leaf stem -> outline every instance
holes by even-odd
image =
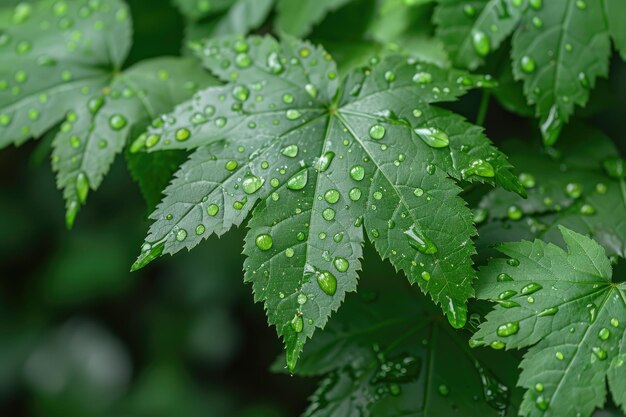
[[[483,127],[489,105],[491,94],[491,90],[484,90],[479,107],[476,120],[476,124]]]

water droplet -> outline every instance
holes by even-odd
[[[122,115],[118,114],[115,114],[110,117],[109,122],[110,127],[114,130],[120,130],[126,126],[127,124],[127,120]]]
[[[542,119],[540,127],[544,141],[547,146],[553,145],[556,141],[561,131],[563,125],[557,105],[556,104],[551,107],[547,117],[543,118]]]
[[[288,109],[285,114],[288,120],[293,120],[297,119],[301,117],[301,113],[297,110],[293,109]]]
[[[576,3],[577,8],[583,10],[587,8],[587,5],[585,1],[583,0],[577,0]]]
[[[387,71],[384,73],[384,77],[386,81],[391,82],[395,81],[396,77],[395,73],[392,71]]]
[[[177,231],[175,236],[177,241],[181,242],[185,240],[187,236],[187,232],[186,230],[181,228]]]
[[[218,206],[215,204],[210,204],[207,208],[207,214],[212,217],[216,216],[218,214],[219,210],[219,206]]]
[[[606,359],[608,356],[607,352],[603,349],[599,347],[592,347],[592,351],[597,358],[602,361]]]
[[[304,305],[308,301],[308,297],[305,294],[301,293],[297,295],[297,301],[299,305]]]
[[[465,326],[467,319],[467,307],[463,304],[457,304],[452,301],[448,296],[448,305],[444,306],[447,318],[450,325],[456,329],[459,329]]]
[[[331,296],[336,293],[337,283],[335,276],[331,273],[327,271],[323,271],[317,274],[317,281],[319,285],[323,292]]]
[[[95,97],[97,98],[93,98],[88,101],[88,108],[91,114],[95,114],[100,110],[104,103],[104,99],[101,97]]]
[[[515,205],[511,205],[513,206],[509,206],[507,210],[507,214],[508,218],[515,221],[519,220],[523,217],[523,213],[521,209],[517,206]]]
[[[536,283],[530,283],[521,288],[523,289],[519,292],[523,295],[527,295],[532,294],[542,289],[543,288],[540,284]]]
[[[489,37],[482,31],[475,31],[472,35],[472,41],[474,49],[478,55],[482,56],[486,56],[490,52],[491,48],[490,41]]]
[[[528,173],[520,173],[518,177],[518,178],[520,182],[524,188],[530,189],[535,187],[536,183],[535,177],[532,174]]]
[[[77,175],[75,185],[78,198],[81,203],[84,204],[86,200],[89,189],[89,180],[84,172],[81,172]]]
[[[178,141],[186,141],[191,136],[191,132],[188,129],[184,128],[179,128],[175,133],[175,139]]]
[[[574,199],[578,198],[582,195],[583,189],[582,185],[578,183],[568,183],[565,188],[565,191],[568,196]]]
[[[463,178],[467,178],[471,175],[477,175],[483,177],[490,177],[490,178],[495,176],[495,171],[492,165],[488,162],[482,159],[476,159],[471,162],[468,168],[462,170],[462,174]]]
[[[316,167],[317,171],[321,172],[325,172],[329,167],[331,163],[335,156],[335,152],[329,151],[323,154],[316,162]]]
[[[505,343],[501,341],[497,340],[490,343],[490,347],[495,350],[500,350],[504,348],[505,347]]]
[[[349,266],[349,262],[345,259],[340,257],[336,257],[333,262],[334,265],[336,269],[340,272],[345,272],[348,270]]]
[[[611,318],[610,322],[613,327],[617,328],[619,325],[619,320],[615,318]]]
[[[375,140],[379,140],[383,138],[386,132],[386,131],[385,127],[379,124],[376,124],[370,127],[369,133],[370,137]]]
[[[610,337],[610,333],[609,329],[605,328],[603,328],[599,331],[598,336],[601,340],[606,340]]]
[[[463,10],[466,16],[471,17],[472,17],[476,14],[476,10],[475,7],[470,4],[466,4],[465,6],[464,4]]]
[[[295,191],[302,190],[306,186],[308,179],[308,170],[305,168],[298,172],[292,177],[288,180],[287,184],[287,188]]]
[[[318,90],[316,86],[312,84],[306,84],[305,86],[305,90],[309,95],[312,98],[316,98],[318,93]]]
[[[547,308],[542,311],[538,314],[539,317],[552,316],[556,314],[559,311],[558,307],[554,306],[556,307]]]
[[[196,235],[202,235],[206,231],[206,227],[202,224],[200,224],[196,227],[195,231]]]
[[[244,86],[235,86],[233,89],[232,94],[235,99],[239,101],[244,102],[249,98],[249,93],[250,93],[248,88]]]
[[[353,180],[358,181],[364,180],[363,179],[365,174],[365,170],[363,166],[359,165],[354,165],[350,170],[350,176]]]
[[[361,198],[362,194],[361,190],[360,189],[355,187],[356,188],[352,188],[349,193],[349,196],[352,201],[357,201]]]
[[[549,402],[547,398],[542,395],[540,395],[535,399],[535,404],[538,409],[542,411],[546,411],[549,407]]]
[[[260,250],[265,251],[271,249],[273,244],[273,240],[271,236],[267,234],[260,234],[256,237],[255,241],[256,245]]]
[[[417,128],[413,130],[426,144],[434,148],[443,148],[449,146],[449,136],[443,131],[439,129],[435,128]]]
[[[287,146],[281,150],[282,155],[292,158],[296,157],[298,154],[299,149],[298,145],[293,144]]]
[[[596,210],[595,209],[591,204],[585,203],[580,207],[579,211],[582,215],[586,215],[587,216],[595,214]]]
[[[252,63],[252,62],[249,56],[245,53],[240,53],[236,55],[235,60],[235,64],[240,68],[249,68]]]
[[[327,208],[322,211],[322,216],[325,220],[330,221],[331,221],[334,219],[335,215],[335,211],[331,208]]]
[[[238,162],[234,160],[229,160],[225,165],[226,170],[230,171],[234,171],[238,166]]]
[[[448,396],[449,392],[449,388],[445,385],[442,384],[438,386],[438,390],[439,394],[445,397],[446,396]]]
[[[541,9],[542,5],[542,0],[530,0],[529,2],[531,7],[536,10],[537,10]]]
[[[497,329],[497,335],[501,337],[505,337],[513,335],[519,332],[519,323],[517,322],[509,322],[499,326]]]
[[[536,65],[535,60],[528,56],[523,56],[520,61],[520,64],[522,71],[529,74],[534,72],[536,68]]]
[[[420,275],[425,281],[429,281],[431,278],[431,276],[429,272],[425,271],[422,271]]]
[[[257,176],[249,175],[251,176],[246,176],[242,182],[242,188],[245,193],[249,195],[253,194],[261,188],[265,181]]]
[[[507,260],[507,264],[511,266],[515,267],[519,266],[520,263],[518,259],[514,258],[511,258]]]
[[[513,278],[509,275],[505,273],[501,273],[497,275],[497,282],[504,282],[513,281]]]
[[[291,326],[296,333],[301,333],[303,329],[303,325],[304,325],[302,316],[296,313],[294,317],[291,321]]]
[[[417,72],[413,77],[412,79],[414,83],[421,84],[427,84],[431,82],[432,82],[432,74],[431,74],[427,72]]]
[[[513,290],[506,290],[499,294],[498,298],[501,300],[505,300],[510,298],[517,294],[517,292]]]
[[[417,229],[416,225],[412,225],[409,229],[404,232],[408,239],[408,243],[414,248],[420,252],[424,254],[433,254],[437,253],[438,249],[436,245],[429,239]]]
[[[329,203],[333,204],[337,203],[340,197],[340,193],[335,189],[331,189],[327,191],[326,191],[324,195],[325,200]]]
[[[0,114],[0,126],[8,126],[12,119],[10,115],[6,114]]]

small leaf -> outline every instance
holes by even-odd
[[[504,299],[516,302],[516,306],[497,305],[474,336],[474,345],[490,345],[496,348],[521,348],[531,346],[521,365],[522,373],[518,384],[527,389],[520,413],[531,417],[544,415],[552,409],[560,415],[590,416],[595,408],[604,405],[606,394],[605,381],[607,377],[616,402],[626,409],[622,387],[623,372],[616,378],[626,339],[626,287],[623,283],[611,282],[611,265],[602,247],[592,240],[561,226],[561,232],[568,251],[539,240],[504,244],[498,250],[508,256],[509,260],[497,259],[481,270],[477,293],[477,298],[495,301]],[[511,279],[503,280],[497,278],[504,273]],[[581,380],[587,381],[583,388],[580,384]]]

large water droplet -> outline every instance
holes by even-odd
[[[532,58],[528,56],[523,56],[520,60],[520,66],[523,72],[527,73],[529,74],[534,72],[536,68],[536,64],[533,58]]]
[[[497,329],[497,334],[501,337],[505,337],[513,335],[519,332],[519,323],[517,322],[509,322],[499,326]]]
[[[365,173],[364,167],[360,165],[354,165],[350,170],[350,175],[352,179],[356,181],[360,181],[363,180]]]
[[[336,257],[333,262],[334,265],[336,269],[340,272],[345,272],[348,270],[349,266],[349,262],[345,259],[340,257]]]
[[[281,150],[282,155],[292,158],[296,157],[298,154],[299,149],[298,145],[293,144],[287,146]]]
[[[296,313],[296,314],[291,321],[291,326],[296,333],[301,333],[304,325],[302,316]]]
[[[287,184],[287,188],[297,191],[297,190],[301,190],[306,186],[308,179],[308,171],[305,167],[288,180]]]
[[[264,184],[264,180],[255,176],[251,175],[244,178],[242,182],[242,188],[246,194],[252,194],[259,190],[262,186]]]
[[[177,241],[181,242],[185,240],[187,236],[187,232],[186,230],[181,228],[181,229],[178,230],[175,235]]]
[[[335,156],[335,153],[331,151],[327,151],[329,152],[324,153],[316,162],[315,168],[320,172],[325,172],[329,167],[331,163]]]
[[[438,249],[436,245],[422,233],[417,229],[416,225],[412,225],[409,229],[404,232],[408,239],[409,244],[420,252],[426,254],[432,254],[437,253]]]
[[[379,124],[372,125],[369,131],[370,137],[375,140],[379,140],[383,138],[386,132],[386,131],[385,127]]]
[[[123,128],[127,125],[127,121],[125,117],[119,114],[115,114],[110,117],[109,122],[110,127],[114,130],[120,130]]]
[[[449,146],[449,136],[443,131],[439,129],[435,128],[417,128],[413,130],[426,144],[434,148],[443,148]]]
[[[255,241],[256,245],[260,250],[265,251],[270,250],[273,244],[273,240],[272,237],[268,234],[260,234],[256,237]]]
[[[472,35],[472,42],[474,49],[478,55],[482,56],[486,56],[490,52],[491,48],[490,41],[489,37],[482,31],[475,31]]]
[[[337,284],[336,277],[331,273],[327,271],[323,271],[317,274],[317,280],[318,284],[324,293],[333,296],[336,292]]]
[[[523,295],[529,295],[534,293],[542,289],[543,288],[540,284],[536,283],[533,282],[526,285],[521,289],[520,293]]]
[[[81,172],[77,175],[75,184],[77,195],[81,203],[84,204],[86,200],[89,189],[89,180],[84,172]]]

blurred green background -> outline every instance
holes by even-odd
[[[123,158],[119,158],[99,191],[93,194],[71,233],[65,229],[63,197],[56,189],[49,161],[50,140],[43,138],[18,148],[9,148],[0,153],[0,416],[127,417],[195,416],[276,417],[300,415],[305,406],[318,381],[269,373],[269,366],[283,350],[274,329],[268,327],[262,305],[252,303],[251,287],[243,284],[241,252],[244,228],[230,232],[220,239],[213,237],[193,251],[164,259],[136,273],[128,272],[148,228],[147,209],[137,185],[131,180]],[[135,42],[128,65],[148,57],[179,54],[184,32],[184,21],[168,0],[129,0],[135,23]],[[609,80],[601,80],[588,107],[577,114],[592,118],[624,148],[623,119],[626,106],[626,65],[615,59]],[[515,100],[515,91],[502,99],[503,106],[492,101],[486,121],[487,134],[496,141],[514,136],[536,137],[535,122],[505,112],[507,100]],[[342,65],[349,67],[372,51],[356,29],[354,38],[341,34],[348,42],[334,42],[331,27],[338,27],[338,12],[312,35],[331,50]],[[370,255],[361,278],[382,277],[393,280],[391,268]],[[451,106],[474,121],[480,99],[479,91]],[[466,198],[476,201],[482,190],[473,190]]]

